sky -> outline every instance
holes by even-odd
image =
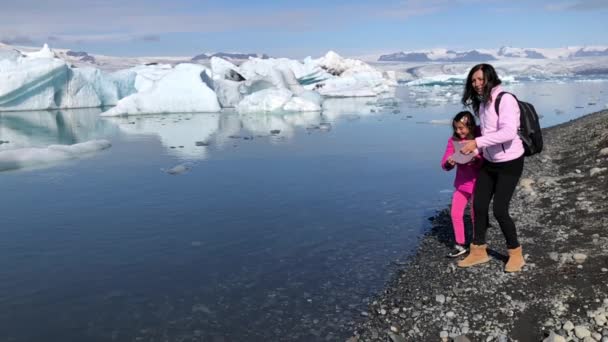
[[[552,48],[570,46],[608,45],[608,0],[399,0],[315,0],[297,1],[265,0],[231,0],[215,1],[197,0],[0,0],[0,43],[25,46],[40,46],[46,42],[53,48],[65,48],[97,54],[124,56],[191,56],[207,52],[240,52],[263,53],[278,57],[302,58],[306,56],[319,56],[330,50],[350,56],[441,48],[460,50],[479,48],[498,48],[502,46]]]

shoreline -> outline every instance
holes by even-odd
[[[602,110],[565,123],[543,129],[545,148],[541,154],[526,158],[524,172],[511,203],[510,212],[517,225],[520,240],[527,263],[522,272],[511,274],[503,272],[507,252],[503,236],[492,214],[488,233],[490,263],[466,269],[458,269],[455,260],[444,257],[454,241],[448,207],[432,218],[432,228],[425,234],[413,256],[405,264],[399,264],[392,278],[366,311],[361,313],[366,319],[356,325],[356,330],[348,341],[541,341],[551,335],[549,341],[608,341],[608,229],[608,110]],[[469,242],[471,226],[468,216],[465,220]]]

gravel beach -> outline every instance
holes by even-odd
[[[362,321],[347,341],[571,341],[608,341],[608,109],[544,130],[545,150],[540,154],[526,159],[524,173],[511,204],[510,212],[516,223],[527,264],[521,273],[509,274],[504,272],[507,252],[503,236],[493,217],[488,232],[488,244],[491,256],[490,263],[467,269],[458,269],[455,260],[444,257],[454,242],[448,208],[432,218],[432,228],[422,240],[415,254],[405,263],[400,265],[393,278],[362,315]],[[472,226],[467,218],[467,231]]]

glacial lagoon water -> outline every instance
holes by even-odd
[[[447,206],[451,195],[452,174],[442,171],[438,164],[451,129],[446,123],[461,107],[456,101],[461,86],[398,88],[399,103],[366,99],[328,99],[323,113],[273,115],[203,114],[179,114],[106,119],[98,117],[99,109],[41,112],[1,113],[0,116],[0,151],[24,147],[43,147],[53,144],[71,144],[96,139],[110,139],[112,148],[75,159],[28,168],[0,172],[0,216],[0,341],[216,341],[343,340],[353,332],[351,327],[392,274],[394,260],[406,260],[429,225],[428,217]],[[546,127],[605,108],[608,101],[608,81],[510,83],[505,87],[536,106]]]

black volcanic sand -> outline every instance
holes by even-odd
[[[560,125],[543,130],[545,149],[541,154],[526,158],[525,170],[512,202],[510,212],[516,223],[527,264],[521,273],[509,274],[504,272],[507,252],[503,236],[494,220],[487,236],[492,259],[489,263],[466,269],[456,268],[456,260],[445,258],[454,240],[448,208],[432,219],[432,228],[423,239],[415,255],[399,267],[394,277],[362,316],[363,320],[348,341],[536,341],[608,341],[608,325],[605,320],[608,310],[608,109]],[[467,229],[471,228],[467,217]]]

